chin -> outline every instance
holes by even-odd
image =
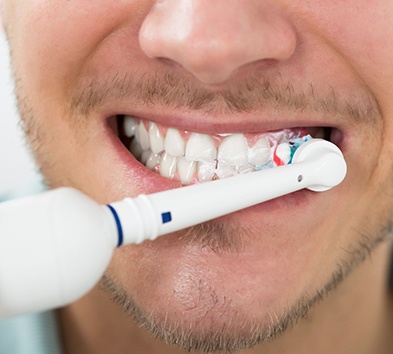
[[[271,225],[257,221],[259,210],[246,210],[183,232],[170,235],[135,246],[128,246],[117,250],[105,279],[106,288],[116,294],[116,299],[139,324],[145,327],[157,337],[173,344],[188,340],[180,345],[186,349],[195,348],[202,343],[209,343],[208,351],[221,342],[225,350],[235,345],[253,345],[272,338],[283,332],[307,312],[328,280],[335,260],[323,254],[322,250],[327,248],[327,237],[320,232],[326,225],[320,224],[318,234],[306,231],[313,226],[307,220],[302,231],[297,233],[290,224]],[[254,226],[249,224],[253,218]]]

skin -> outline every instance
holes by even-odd
[[[107,119],[116,114],[130,114],[180,129],[206,133],[259,132],[295,126],[329,126],[339,130],[337,141],[346,158],[349,170],[345,181],[335,189],[321,194],[303,193],[230,215],[198,229],[182,232],[136,246],[129,246],[116,250],[104,282],[82,299],[58,312],[66,353],[182,353],[184,348],[199,349],[206,351],[239,349],[239,343],[244,346],[242,353],[387,353],[391,350],[392,310],[387,285],[390,245],[388,239],[393,209],[392,149],[393,127],[393,66],[393,7],[389,0],[349,0],[345,2],[312,0],[236,1],[217,0],[107,1],[45,1],[1,0],[1,13],[11,49],[20,110],[29,140],[49,187],[74,186],[101,203],[180,186],[146,170],[116,144]],[[185,347],[173,346],[151,336],[126,314],[135,304],[138,322]],[[282,332],[272,342],[256,343],[258,335],[269,337],[272,322],[285,318]],[[113,303],[111,290],[120,295],[121,307]],[[267,81],[272,94],[262,96]],[[212,98],[208,103],[201,99],[207,95]],[[89,101],[89,86],[94,97]]]

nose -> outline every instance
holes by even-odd
[[[157,2],[151,9],[144,20],[139,35],[140,46],[146,55],[164,62],[171,62],[181,66],[203,83],[212,84],[218,84],[226,81],[236,72],[252,63],[263,62],[269,64],[288,60],[294,53],[296,46],[296,34],[292,25],[277,9],[273,9],[272,5],[268,6],[265,1],[257,0],[242,1],[234,0],[163,0]]]

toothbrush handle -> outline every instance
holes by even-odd
[[[34,312],[62,306],[70,303],[89,291],[98,281],[109,264],[117,239],[116,228],[108,209],[98,204],[80,192],[70,188],[60,188],[33,196],[0,203],[0,319],[30,312]]]
[[[346,165],[340,150],[331,143],[316,139],[309,142],[294,158],[296,163],[271,169],[269,169],[229,178],[157,193],[149,195],[141,195],[133,199],[127,198],[111,205],[118,214],[123,239],[122,244],[139,243],[147,239],[154,239],[158,236],[174,232],[278,197],[306,188],[316,191],[328,190],[341,182],[346,175]]]

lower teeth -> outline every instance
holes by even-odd
[[[123,131],[128,130],[122,135],[133,135],[125,138],[130,151],[135,157],[139,161],[148,168],[167,178],[179,181],[184,184],[188,184],[208,181],[275,167],[291,163],[293,154],[300,145],[312,138],[306,134],[303,129],[285,130],[256,135],[248,137],[242,134],[234,134],[219,136],[213,136],[193,133],[186,142],[175,128],[161,132],[153,122],[147,123],[141,120],[137,121],[129,117],[125,117]],[[174,152],[177,156],[170,155],[167,150]],[[169,140],[176,141],[176,145]],[[164,140],[169,136],[168,141]]]

